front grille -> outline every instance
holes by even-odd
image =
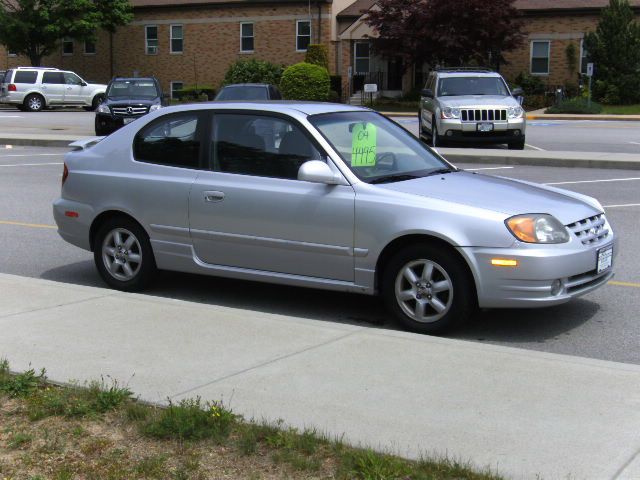
[[[148,111],[148,107],[144,106],[133,106],[129,107],[125,106],[123,107],[111,107],[112,113],[115,115],[130,116],[145,115]]]
[[[584,245],[588,245],[597,243],[608,237],[610,232],[608,228],[606,228],[606,220],[604,214],[600,214],[566,225]]]
[[[461,118],[463,122],[470,121],[468,122],[487,121],[507,121],[507,111],[500,109],[461,109]]]

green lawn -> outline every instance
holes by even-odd
[[[631,105],[603,105],[603,109],[602,114],[624,115],[640,115],[640,104],[635,104]]]

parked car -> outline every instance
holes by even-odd
[[[223,86],[216,96],[214,101],[250,101],[254,100],[258,101],[263,100],[282,100],[281,94],[276,85],[255,83],[243,83],[241,84],[234,84]]]
[[[106,85],[89,83],[73,72],[43,67],[18,67],[6,71],[4,78],[0,83],[0,104],[11,104],[23,111],[37,112],[49,107],[64,106],[79,106],[89,110],[94,110],[104,99]]]
[[[475,308],[541,307],[560,304],[598,288],[610,280],[617,241],[600,204],[594,199],[571,191],[469,172],[456,168],[396,123],[366,108],[335,104],[278,102],[212,103],[170,107],[151,113],[100,141],[93,139],[76,142],[64,161],[61,197],[54,202],[53,211],[59,234],[70,243],[93,252],[96,266],[104,281],[113,288],[129,291],[143,290],[160,269],[383,296],[389,310],[411,331],[438,332],[471,315]]]
[[[115,77],[109,83],[106,90],[106,98],[96,111],[95,124],[95,133],[99,136],[107,135],[142,116],[161,108],[165,98],[159,81],[154,77],[141,77],[131,78]]]
[[[507,144],[510,149],[523,150],[525,145],[526,123],[525,113],[516,97],[523,95],[522,89],[515,89],[512,93],[501,75],[490,70],[457,68],[436,70],[431,72],[421,93],[419,116],[419,129],[421,137],[426,139],[431,146],[441,146],[445,143],[464,143]]]

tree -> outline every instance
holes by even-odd
[[[595,87],[594,92],[596,99],[609,103],[634,103],[640,101],[640,25],[635,21],[633,12],[627,0],[610,0],[609,6],[602,10],[598,26],[595,32],[588,33],[585,38],[585,45],[590,61],[595,64]]]
[[[431,65],[461,66],[470,64],[494,66],[497,70],[504,61],[503,53],[519,46],[524,38],[521,32],[522,24],[518,10],[514,6],[515,0],[381,0],[369,11],[366,21],[377,33],[378,37],[372,41],[373,50],[382,56],[403,58],[405,67],[427,63]]]
[[[132,8],[127,0],[0,0],[0,43],[4,44],[10,51],[28,56],[33,66],[40,66],[42,59],[56,50],[62,38],[69,37],[80,40],[95,40],[96,31],[103,29],[113,33],[118,26],[126,24],[133,19]]]

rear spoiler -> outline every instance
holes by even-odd
[[[103,136],[97,136],[93,137],[89,137],[84,139],[79,140],[69,144],[73,151],[78,151],[85,150],[93,146],[98,143],[106,137]]]

